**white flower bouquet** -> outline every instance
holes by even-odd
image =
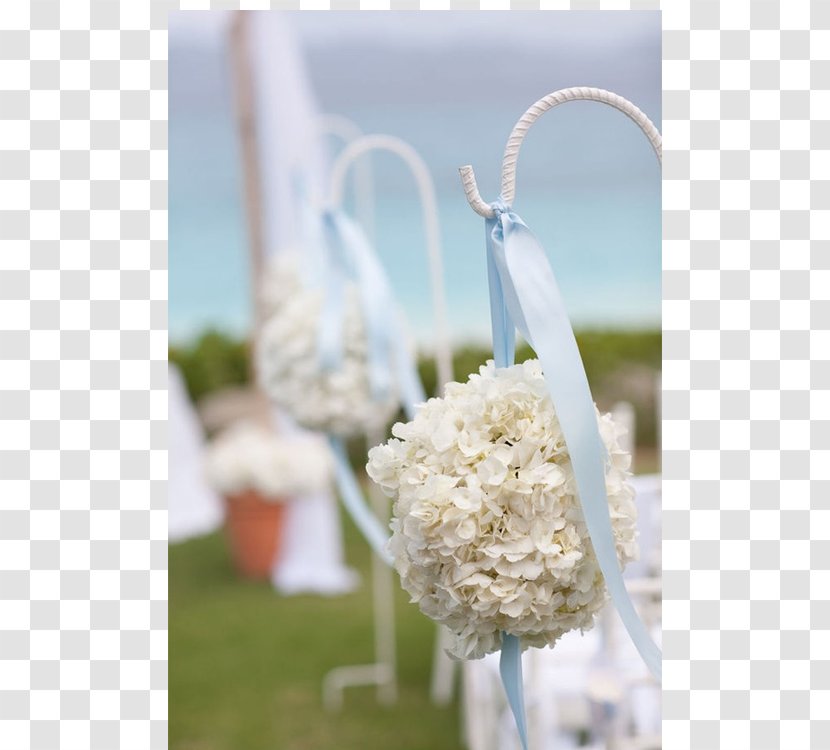
[[[213,487],[226,497],[231,498],[252,490],[266,501],[281,502],[291,497],[323,490],[329,486],[332,478],[332,459],[325,440],[317,436],[279,436],[262,427],[246,422],[231,427],[214,440],[208,448],[206,458],[206,474]]]
[[[531,361],[497,370],[491,361],[465,383],[448,383],[444,399],[433,398],[421,406],[412,422],[395,424],[391,441],[369,451],[368,474],[394,500],[390,548],[404,588],[427,616],[447,626],[456,637],[449,653],[456,658],[478,658],[500,649],[502,632],[521,637],[522,646],[552,646],[564,632],[589,629],[608,595],[582,514],[568,451],[538,361]],[[606,485],[617,555],[622,565],[638,556],[635,496],[627,481],[630,456],[618,447],[618,429],[609,417],[596,415],[607,454]]]
[[[399,407],[399,396],[394,383],[383,398],[377,399],[372,391],[368,366],[367,336],[357,286],[351,281],[345,281],[341,338],[342,344],[341,360],[336,369],[328,370],[321,365],[319,353],[320,324],[325,298],[324,288],[305,284],[293,258],[284,252],[274,259],[263,288],[263,301],[270,316],[262,327],[258,342],[258,369],[261,385],[272,400],[288,412],[299,424],[311,429],[346,436],[365,432],[376,427],[383,427],[393,418]]]

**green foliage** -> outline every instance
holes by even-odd
[[[661,366],[661,334],[659,330],[635,331],[605,330],[587,330],[577,333],[577,340],[592,390],[601,409],[609,409],[619,400],[629,401],[634,405],[637,416],[637,443],[642,446],[655,446],[656,430],[653,380]],[[191,397],[195,402],[214,390],[231,385],[243,385],[250,382],[249,343],[209,330],[193,346],[169,349],[169,358],[181,368]],[[492,356],[488,348],[467,345],[454,351],[454,376],[457,381],[464,381]],[[420,357],[418,364],[419,372],[427,394],[435,394],[437,382],[435,363],[431,357]],[[522,361],[535,355],[526,344],[517,350],[516,361]],[[356,457],[363,452],[362,441],[350,441],[350,453]]]
[[[608,411],[617,401],[630,401],[634,407],[637,419],[637,444],[642,447],[653,447],[656,443],[656,419],[654,379],[661,366],[661,332],[657,330],[643,331],[589,330],[577,333],[576,338],[593,394],[600,408]],[[457,381],[464,381],[492,356],[490,349],[467,346],[454,351],[454,376]],[[436,367],[433,359],[422,357],[419,362],[419,372],[427,394],[436,393]],[[521,362],[536,355],[526,343],[517,348],[516,361]]]
[[[442,709],[429,703],[428,689],[435,629],[396,584],[395,597],[400,701],[393,707],[380,707],[371,688],[349,688],[344,712],[327,715],[321,707],[321,680],[330,669],[347,664],[370,663],[372,655],[370,552],[349,519],[343,517],[347,560],[363,574],[364,584],[356,593],[339,597],[278,597],[267,582],[242,582],[233,574],[223,538],[220,534],[169,547],[169,642],[173,656],[169,671],[170,711],[169,736],[171,750],[246,750],[332,748],[428,748],[454,750],[460,747],[457,703]],[[633,403],[638,414],[638,445],[654,445],[654,378],[661,364],[660,332],[584,331],[577,338],[595,398],[604,410],[623,398]],[[210,331],[191,347],[170,350],[170,359],[180,365],[192,398],[198,399],[216,389],[249,382],[248,344]],[[454,353],[455,380],[464,380],[492,355],[482,347],[464,347]],[[436,381],[434,361],[422,357],[418,365],[428,394],[434,392]],[[348,443],[353,462],[360,474],[365,463],[365,443],[362,439]],[[534,355],[526,346],[517,353],[518,362]]]
[[[197,401],[206,395],[221,388],[234,385],[241,386],[250,382],[249,347],[247,340],[235,339],[225,334],[215,331],[207,331],[193,344],[187,347],[170,347],[168,355],[170,361],[177,365],[181,371],[191,399]]]
[[[592,384],[628,366],[641,365],[657,371],[661,368],[662,338],[660,330],[631,332],[625,331],[584,331],[577,334],[577,341],[589,380]]]
[[[343,517],[347,563],[359,570],[364,584],[354,593],[335,597],[305,596],[279,597],[268,582],[241,581],[233,572],[222,534],[217,534],[169,547],[169,643],[172,656],[169,667],[169,742],[171,750],[365,750],[369,748],[457,750],[461,748],[458,704],[438,709],[429,701],[429,681],[436,627],[412,605],[394,577],[399,700],[394,706],[379,706],[372,687],[347,688],[342,712],[326,714],[321,704],[322,680],[329,670],[349,664],[370,664],[373,658],[370,557],[368,548],[351,521]]]

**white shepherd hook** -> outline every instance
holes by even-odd
[[[649,139],[658,159],[662,165],[662,139],[658,130],[645,114],[631,102],[618,95],[603,89],[584,87],[575,87],[556,91],[535,102],[522,116],[514,127],[507,142],[502,163],[501,190],[501,197],[507,205],[512,205],[515,195],[516,168],[519,152],[523,141],[529,129],[544,112],[568,101],[585,100],[597,101],[616,108],[635,122]],[[459,169],[466,197],[472,209],[485,218],[492,218],[495,214],[492,208],[481,198],[475,178],[473,167],[468,165]]]
[[[438,395],[442,395],[444,385],[453,379],[451,346],[449,341],[437,202],[434,185],[428,167],[414,148],[401,139],[384,135],[365,135],[350,141],[334,161],[331,169],[328,205],[332,208],[342,208],[348,171],[354,164],[365,165],[360,158],[374,151],[384,151],[397,155],[409,168],[415,180],[420,196],[430,273],[436,344],[435,351],[438,380]],[[342,707],[342,689],[348,685],[377,684],[379,701],[389,704],[397,697],[392,568],[377,555],[372,555],[373,604],[375,628],[375,663],[369,665],[337,667],[324,677],[324,705],[330,709]],[[385,521],[388,515],[388,502],[373,484],[370,493],[376,514]],[[366,435],[370,445],[377,445],[386,438],[382,430]]]
[[[415,180],[420,195],[430,272],[436,345],[435,351],[438,380],[438,395],[443,395],[443,385],[453,380],[452,359],[446,308],[446,298],[443,277],[443,267],[437,201],[434,184],[427,165],[411,145],[397,137],[385,135],[366,135],[349,143],[339,154],[331,169],[331,190],[329,202],[332,207],[340,207],[343,203],[346,179],[349,168],[364,154],[380,150],[397,155],[409,168]]]
[[[355,167],[354,192],[356,217],[370,240],[374,239],[375,224],[374,219],[374,192],[371,165],[367,160],[361,160]],[[318,116],[316,124],[318,136],[325,138],[330,136],[339,139],[344,146],[362,137],[363,133],[358,125],[345,116],[337,114],[323,114]]]

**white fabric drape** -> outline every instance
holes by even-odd
[[[286,595],[303,593],[336,594],[353,590],[359,582],[358,575],[344,565],[341,523],[335,499],[330,492],[319,492],[288,500],[280,559],[272,572],[272,581],[277,590]],[[309,434],[282,412],[275,412],[274,420],[281,435]]]
[[[169,440],[168,517],[168,538],[170,542],[177,542],[212,532],[221,526],[223,519],[223,509],[221,499],[208,485],[205,478],[203,461],[204,449],[204,438],[200,423],[186,391],[182,377],[174,365],[168,364],[168,377],[169,408],[168,412]]]
[[[255,97],[255,118],[259,151],[263,210],[263,230],[266,253],[273,253],[296,245],[300,238],[298,186],[301,182],[308,194],[320,196],[324,185],[326,172],[323,146],[318,135],[318,110],[297,39],[285,14],[265,11],[252,13],[248,25]]]
[[[297,41],[285,14],[273,12],[252,12],[248,27],[255,96],[255,117],[260,159],[263,206],[263,234],[267,253],[287,251],[302,244],[297,187],[301,184],[310,195],[320,195],[325,175],[322,147],[317,136],[317,107]],[[341,524],[335,497],[330,493],[318,493],[291,500],[287,509],[281,557],[272,574],[273,585],[283,594],[307,592],[332,595],[353,590],[358,576],[344,565]],[[275,425],[282,432],[303,432],[285,415],[275,411]]]

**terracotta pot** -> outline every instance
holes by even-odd
[[[285,507],[283,503],[266,501],[256,490],[249,490],[225,498],[226,510],[226,529],[235,566],[242,575],[251,578],[267,578],[280,552]]]

